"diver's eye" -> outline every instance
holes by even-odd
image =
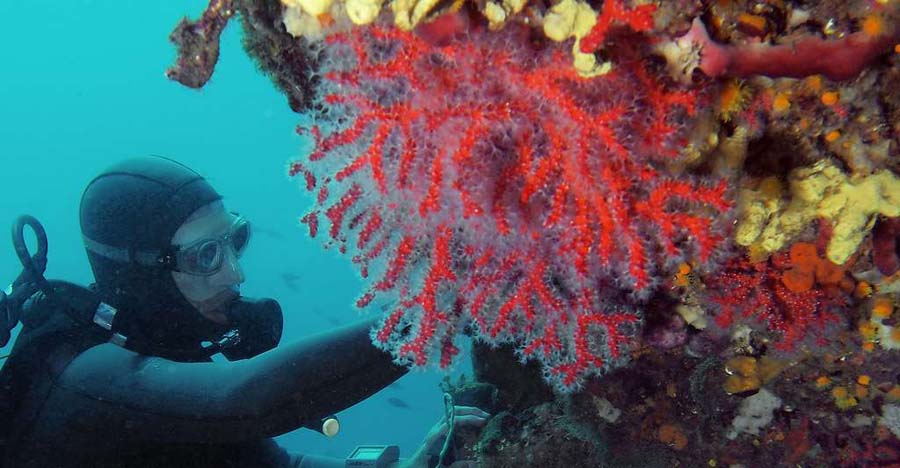
[[[195,258],[196,267],[202,271],[211,271],[217,268],[220,257],[219,241],[211,240],[204,243],[197,247]]]
[[[236,255],[240,255],[247,245],[250,237],[250,223],[244,222],[237,226],[231,237],[232,246]]]

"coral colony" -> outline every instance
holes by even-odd
[[[568,54],[561,46],[530,47],[523,28],[512,25],[497,33],[475,32],[439,48],[411,33],[375,26],[326,39],[335,68],[324,73],[328,113],[348,122],[323,133],[322,124],[302,129],[315,137],[316,150],[306,159],[292,165],[291,173],[308,177],[307,189],[317,190],[317,208],[303,218],[314,236],[321,218],[328,219],[328,236],[349,252],[373,285],[357,303],[364,308],[377,294],[396,294],[397,305],[374,335],[378,344],[423,366],[433,353],[446,366],[455,352],[454,336],[470,324],[478,338],[491,342],[516,342],[524,355],[537,357],[565,387],[576,382],[585,373],[603,369],[629,347],[641,316],[637,299],[632,307],[608,300],[602,289],[619,288],[639,298],[658,285],[667,265],[691,258],[706,264],[723,246],[723,230],[715,221],[731,208],[723,180],[670,174],[663,166],[677,159],[699,96],[663,83],[639,59],[623,56],[613,71],[591,80],[581,79],[569,64]]]
[[[355,303],[361,310],[385,313],[371,340],[404,364],[445,368],[457,361],[463,340],[473,340],[477,360],[501,359],[505,352],[524,365],[475,367],[480,384],[496,385],[516,405],[534,404],[477,444],[483,466],[516,466],[511,460],[534,466],[575,466],[538,459],[546,453],[609,457],[596,441],[540,422],[594,414],[597,434],[610,428],[626,441],[651,439],[675,451],[681,466],[804,464],[810,466],[897,466],[900,462],[900,388],[897,353],[900,343],[900,95],[900,2],[894,0],[796,1],[507,0],[213,0],[198,21],[182,20],[171,36],[180,53],[168,76],[188,86],[202,87],[211,77],[222,29],[234,17],[243,23],[245,49],[288,99],[307,149],[288,163],[288,174],[310,193],[311,205],[299,218],[306,232],[351,260],[367,283]],[[544,406],[535,384],[575,406]],[[516,367],[536,373],[531,379],[510,377]],[[557,440],[580,441],[558,448]]]

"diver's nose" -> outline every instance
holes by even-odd
[[[233,250],[234,249],[226,249],[226,251],[221,273],[221,280],[229,285],[235,285],[243,283],[246,280],[238,258]]]

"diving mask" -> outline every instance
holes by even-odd
[[[240,257],[248,244],[251,236],[251,227],[249,221],[238,215],[235,220],[226,232],[217,237],[200,239],[184,246],[174,246],[174,270],[200,276],[210,276],[219,271],[226,257],[226,249],[230,248],[236,257]]]

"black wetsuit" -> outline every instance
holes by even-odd
[[[62,314],[41,314],[38,325],[27,319],[2,378],[6,392],[19,393],[4,406],[12,409],[11,419],[2,423],[10,430],[3,467],[344,467],[344,460],[290,455],[269,438],[298,428],[357,403],[401,377],[407,370],[392,363],[390,356],[373,347],[368,336],[372,321],[365,321],[280,347],[253,358],[232,362],[181,362],[138,354],[111,343],[93,344],[94,331],[77,326]]]
[[[221,339],[228,330],[204,318],[182,295],[171,274],[180,270],[172,243],[175,232],[198,210],[221,203],[221,195],[198,173],[171,159],[155,156],[126,159],[111,166],[89,183],[82,196],[80,210],[81,232],[96,283],[93,289],[65,287],[65,293],[48,292],[43,300],[31,304],[21,317],[23,328],[0,375],[0,467],[224,467],[343,466],[343,462],[297,461],[268,438],[296,429],[353,405],[399,378],[406,371],[370,343],[369,330],[374,322],[363,322],[292,344],[276,346],[281,335],[281,309],[274,300],[231,302],[225,313],[245,338],[222,352],[234,362],[212,363],[207,355],[191,355],[208,341]],[[99,315],[98,301],[116,311],[107,317]],[[110,343],[112,332],[121,333],[125,347]]]

